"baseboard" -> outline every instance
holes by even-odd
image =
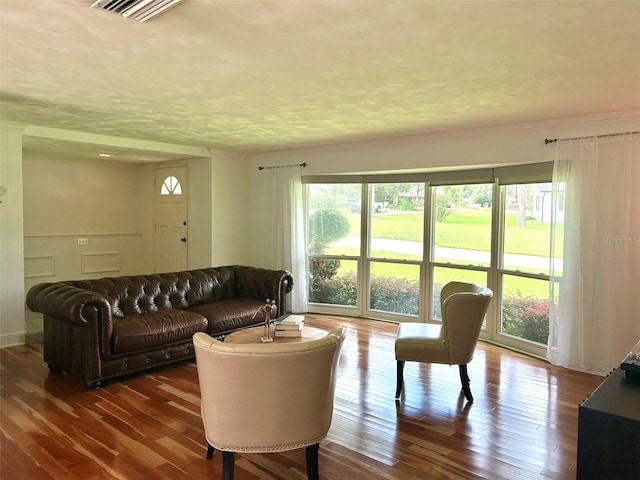
[[[10,334],[2,335],[0,338],[0,348],[4,348],[9,347],[25,344],[25,335],[23,331],[19,333]]]

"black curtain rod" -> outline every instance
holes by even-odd
[[[552,139],[545,139],[544,141],[545,145],[556,142],[559,140],[575,140],[588,138],[595,137],[606,137],[622,135],[627,134],[633,134],[640,133],[640,132],[636,131],[632,132],[625,132],[612,134],[596,135],[590,136],[576,137],[570,138],[556,139],[558,138]]]
[[[304,163],[299,164],[282,165],[278,166],[267,166],[269,167],[259,166],[257,170],[270,169],[287,168],[291,167],[295,167],[299,166],[304,168],[308,164]]]

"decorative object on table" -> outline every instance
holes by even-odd
[[[302,337],[304,325],[304,316],[300,315],[292,315],[290,314],[275,322],[275,327],[274,336],[279,337]]]
[[[621,364],[621,368],[625,371],[626,379],[640,380],[640,340],[632,349],[625,358]]]
[[[270,335],[270,330],[271,316],[277,312],[277,308],[274,300],[266,299],[266,300],[266,304],[261,307],[254,313],[253,318],[261,311],[264,312],[264,332],[260,342],[267,343],[273,342],[273,339]]]

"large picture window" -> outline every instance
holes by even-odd
[[[440,322],[440,295],[443,286],[450,281],[471,282],[488,286],[495,293],[483,327],[482,337],[541,356],[547,343],[549,304],[550,227],[550,192],[551,164],[541,164],[498,169],[395,176],[365,177],[346,183],[344,177],[337,179],[336,183],[317,182],[307,178],[308,230],[307,264],[308,268],[310,310],[321,313],[334,313],[401,322],[407,321]]]

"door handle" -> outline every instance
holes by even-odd
[[[187,238],[186,240],[186,237],[182,237],[181,240],[181,242],[186,242]]]

